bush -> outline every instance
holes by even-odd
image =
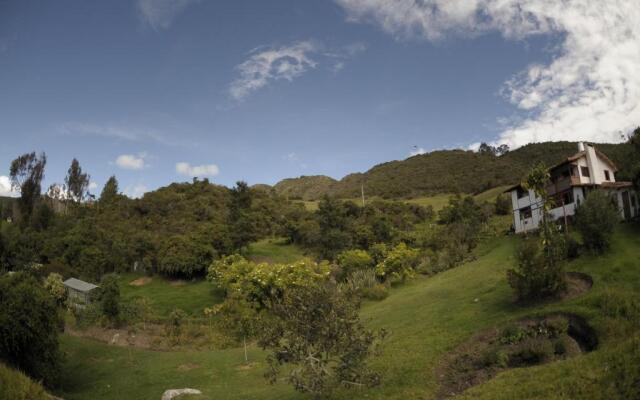
[[[372,287],[366,288],[361,291],[362,297],[370,300],[379,301],[384,300],[389,294],[388,288],[382,284],[378,284]]]
[[[100,284],[99,295],[101,310],[107,321],[113,324],[117,324],[119,322],[120,312],[120,291],[117,274],[108,274],[103,277]]]
[[[527,365],[543,363],[552,359],[555,353],[554,345],[546,338],[528,338],[520,343],[512,354],[511,359],[519,364],[521,363]]]
[[[617,210],[610,197],[603,192],[598,190],[590,193],[576,211],[575,222],[576,227],[582,236],[585,247],[596,252],[603,252],[609,248],[612,236],[615,226],[619,219]]]
[[[0,359],[12,366],[43,382],[47,386],[52,386],[56,384],[59,378],[61,359],[58,343],[58,333],[63,327],[58,317],[57,306],[53,297],[32,277],[23,272],[0,277]]]
[[[577,342],[573,339],[567,335],[563,335],[556,340],[554,344],[554,350],[555,354],[561,356],[565,357],[569,357],[580,354],[581,350]]]
[[[362,250],[354,249],[356,250],[350,250],[344,251],[338,255],[337,260],[338,264],[341,268],[342,272],[342,276],[345,277],[351,273],[355,271],[370,268],[373,266],[373,259],[366,251]]]
[[[528,238],[523,240],[519,245],[516,256],[517,268],[507,271],[507,278],[510,286],[514,289],[518,301],[532,301],[557,295],[566,289],[566,281],[563,267],[563,263],[566,253],[563,237],[556,233],[550,233],[554,228],[550,226],[542,226],[546,231],[546,239],[541,243],[534,239]],[[542,225],[552,225],[546,222]]]
[[[498,215],[508,215],[511,213],[512,203],[510,195],[506,194],[501,194],[496,198],[495,207],[495,213]]]
[[[575,259],[579,256],[580,250],[580,246],[578,242],[570,235],[566,235],[565,237],[566,249],[566,255],[567,259],[571,260]]]
[[[388,253],[382,262],[376,266],[376,273],[384,280],[399,281],[403,281],[407,278],[412,276],[415,268],[419,261],[419,251],[408,247],[405,243],[400,243]]]
[[[33,381],[23,374],[21,372],[13,370],[0,363],[0,399],[21,400],[49,400],[50,398],[39,384]]]
[[[165,328],[166,333],[171,339],[176,340],[181,336],[185,322],[186,322],[187,314],[183,310],[176,308],[170,313],[168,322]]]
[[[502,368],[506,368],[509,363],[509,354],[504,350],[497,348],[492,348],[485,352],[482,358],[482,364],[487,367],[496,366]]]

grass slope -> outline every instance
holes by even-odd
[[[160,276],[155,276],[147,283],[141,286],[134,286],[129,283],[146,276],[140,274],[129,273],[121,275],[119,279],[121,294],[124,299],[130,299],[137,296],[148,298],[151,302],[152,309],[157,316],[168,316],[170,312],[176,308],[180,308],[193,316],[202,317],[204,308],[205,308],[222,301],[222,294],[215,291],[210,283],[204,280],[190,281],[174,281],[166,279]]]
[[[535,313],[557,311],[573,312],[584,316],[597,330],[601,344],[598,350],[576,358],[536,367],[511,370],[465,393],[466,398],[499,399],[527,398],[540,399],[597,398],[606,382],[602,382],[609,360],[622,338],[637,335],[637,331],[625,331],[621,321],[605,318],[595,304],[606,293],[637,293],[640,287],[640,231],[626,224],[617,231],[612,251],[604,256],[584,256],[569,265],[568,269],[592,274],[595,283],[591,291],[581,297],[562,302],[523,308],[513,304],[511,291],[505,279],[505,271],[512,266],[514,247],[519,238],[511,237],[498,238],[484,245],[477,260],[430,278],[419,278],[394,290],[385,301],[365,304],[362,311],[363,320],[371,327],[389,329],[391,334],[380,358],[373,363],[384,374],[384,383],[377,388],[337,394],[335,398],[402,399],[433,399],[437,390],[436,367],[446,353],[481,330]],[[69,356],[65,369],[66,378],[63,396],[68,399],[117,399],[121,398],[158,399],[164,389],[176,387],[194,387],[203,391],[202,399],[285,399],[304,398],[282,383],[270,387],[262,378],[264,354],[252,347],[250,358],[258,362],[248,369],[241,368],[242,350],[238,349],[210,352],[150,352],[115,348],[88,340],[63,336],[62,346]],[[179,366],[188,363],[200,364],[200,368],[180,373]]]
[[[49,398],[42,386],[39,383],[35,382],[21,372],[8,367],[2,363],[0,363],[0,399],[15,400],[48,400]]]
[[[285,243],[285,240],[281,238],[272,238],[270,239],[264,239],[249,245],[247,254],[247,258],[255,262],[280,263],[292,263],[306,256],[299,247],[294,245]]]

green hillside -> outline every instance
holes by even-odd
[[[291,178],[285,179],[277,183],[274,188],[277,193],[291,199],[312,200],[320,198],[324,194],[330,192],[336,181],[329,177],[321,175],[315,176],[301,176],[297,178]]]
[[[338,181],[322,176],[287,179],[277,184],[274,189],[279,193],[307,200],[317,199],[326,193],[341,198],[359,198],[362,184],[368,197],[377,196],[385,198],[411,198],[443,193],[478,193],[494,187],[508,185],[518,182],[532,164],[542,161],[548,165],[552,165],[577,152],[577,143],[569,142],[548,142],[529,144],[500,156],[462,150],[445,150],[414,156],[402,161],[392,161],[375,166],[365,173],[356,173],[348,175]],[[596,144],[597,148],[603,152],[617,164],[620,170],[616,176],[620,179],[628,179],[630,174],[630,165],[629,160],[632,149],[629,144]]]
[[[463,398],[484,399],[613,399],[624,388],[633,388],[633,382],[625,382],[627,375],[637,373],[637,362],[640,357],[640,343],[632,337],[637,332],[640,315],[634,295],[640,288],[640,243],[637,226],[623,225],[616,233],[611,251],[603,256],[583,256],[568,265],[567,270],[587,273],[593,277],[594,285],[590,291],[575,298],[530,306],[517,306],[504,274],[513,263],[514,248],[519,237],[496,238],[482,245],[477,260],[429,278],[423,277],[393,289],[386,300],[364,304],[362,317],[370,327],[389,329],[390,336],[374,366],[383,373],[384,379],[380,387],[335,394],[337,399],[436,399],[439,388],[437,369],[452,350],[479,332],[528,316],[558,312],[573,313],[584,317],[597,333],[599,344],[595,351],[564,360],[527,368],[511,369],[464,393]],[[85,339],[63,336],[62,344],[67,356],[62,396],[67,399],[157,399],[167,388],[194,387],[204,392],[198,399],[304,399],[308,397],[296,393],[283,382],[268,385],[262,375],[266,367],[264,353],[252,346],[249,353],[250,363],[244,366],[242,350],[159,352],[120,348]]]

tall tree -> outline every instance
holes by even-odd
[[[253,200],[251,190],[246,182],[242,181],[238,181],[235,187],[231,189],[230,222],[233,245],[235,249],[241,249],[257,238],[255,231],[256,231],[250,212],[251,206]]]
[[[30,152],[22,155],[12,161],[10,169],[10,177],[12,190],[20,190],[19,207],[22,217],[29,218],[41,193],[41,183],[44,176],[44,171],[46,163],[46,154],[42,152],[39,156],[34,152]]]
[[[119,192],[119,185],[115,175],[110,177],[104,186],[99,199],[99,203],[109,204],[113,203],[118,196]]]
[[[78,160],[74,158],[68,171],[65,181],[68,198],[76,202],[82,201],[85,197],[90,181],[90,177],[87,173],[83,173],[82,169]]]

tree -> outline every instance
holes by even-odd
[[[419,250],[408,247],[405,243],[401,243],[387,253],[383,261],[376,266],[376,274],[386,281],[390,279],[403,281],[407,278],[413,276],[414,270],[418,263],[419,259]]]
[[[504,194],[500,194],[502,195],[497,196],[495,206],[495,213],[498,215],[509,215],[511,212],[512,204],[510,195]]]
[[[120,289],[117,277],[115,274],[107,274],[101,279],[100,286],[100,306],[103,314],[111,323],[115,324],[118,322],[120,314]]]
[[[341,268],[343,277],[347,276],[352,272],[358,270],[370,268],[373,266],[373,259],[366,251],[362,250],[355,249],[353,250],[348,250],[344,251],[338,255],[337,260],[338,264]]]
[[[596,252],[603,252],[609,248],[614,229],[619,219],[619,215],[611,198],[601,191],[597,190],[588,194],[584,202],[576,209],[575,223],[577,230],[581,233],[584,245],[588,248]]]
[[[255,228],[250,211],[253,200],[251,190],[246,182],[242,181],[238,181],[235,186],[231,191],[230,220],[231,231],[234,248],[238,250],[243,248],[253,241],[257,239]]]
[[[516,269],[507,270],[507,280],[516,293],[516,297],[522,301],[534,300],[556,295],[566,289],[566,280],[564,272],[564,261],[566,257],[565,237],[559,233],[552,216],[548,214],[551,206],[546,189],[549,182],[549,174],[544,164],[541,163],[532,168],[522,184],[525,189],[532,190],[541,200],[541,206],[543,213],[543,219],[539,226],[537,241],[529,238],[519,249],[517,255],[518,264]]]
[[[47,159],[45,153],[42,153],[38,156],[34,152],[24,154],[12,161],[10,169],[10,177],[12,190],[20,190],[19,208],[22,216],[26,219],[30,217],[35,205],[41,194],[41,183],[44,176],[44,172]]]
[[[81,202],[85,197],[90,181],[90,176],[83,172],[78,160],[74,158],[69,169],[66,177],[65,178],[65,183],[67,190],[67,194],[68,198],[76,202]]]
[[[100,204],[113,204],[119,195],[119,188],[117,179],[116,179],[115,175],[109,178],[104,186],[99,199]]]
[[[224,302],[204,311],[208,313],[219,316],[219,322],[222,328],[228,332],[235,338],[242,340],[244,351],[245,362],[248,362],[247,343],[247,339],[254,335],[258,329],[259,311],[254,304],[249,303],[242,295],[236,292],[230,294]]]
[[[62,329],[62,324],[58,317],[56,302],[43,287],[37,282],[35,278],[25,273],[16,273],[0,277],[0,339],[0,359],[10,365],[23,371],[35,379],[42,380],[45,385],[54,386],[58,381],[61,364],[61,354],[58,344],[58,332]]]
[[[62,276],[57,273],[50,273],[47,277],[44,282],[44,287],[49,293],[55,301],[58,306],[63,306],[67,298],[67,292],[63,282]]]
[[[334,284],[324,283],[306,288],[295,288],[286,292],[283,297],[273,302],[269,309],[270,317],[263,325],[259,345],[264,349],[269,349],[271,353],[267,359],[270,369],[266,375],[271,383],[275,383],[281,371],[282,366],[287,365],[287,378],[296,390],[310,394],[317,398],[329,395],[337,387],[349,388],[378,385],[381,379],[380,374],[371,370],[367,363],[370,356],[374,355],[376,347],[385,336],[385,331],[373,332],[364,328],[360,322],[357,307],[336,289]]]

